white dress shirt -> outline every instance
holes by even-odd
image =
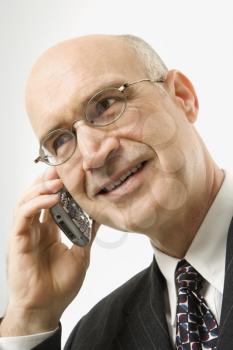
[[[226,248],[227,234],[233,214],[233,174],[225,172],[225,178],[220,190],[215,198],[186,255],[185,258],[204,278],[207,281],[203,287],[202,293],[206,300],[211,310],[219,323],[220,318],[223,292]],[[167,285],[167,289],[165,292],[166,315],[169,331],[174,344],[175,344],[176,326],[176,290],[174,276],[176,267],[179,260],[165,254],[153,247],[156,259],[160,269],[166,279]],[[29,350],[53,334],[55,331],[27,336],[11,337],[4,337],[0,338],[0,350]]]
[[[231,220],[233,216],[233,175],[225,171],[225,178],[223,183],[196,235],[184,258],[188,262],[203,276],[206,281],[203,285],[201,292],[219,324],[220,318],[224,284],[226,251],[227,235]],[[180,260],[164,254],[153,246],[156,260],[160,269],[166,280],[167,284],[167,289],[165,292],[165,307],[166,317],[171,338],[175,345],[176,329],[176,309],[177,301],[175,281],[175,272],[177,264]]]
[[[23,336],[11,337],[4,337],[0,338],[0,350],[30,350],[34,347],[40,343],[41,343],[46,339],[50,337],[51,335],[55,333],[55,330],[49,332],[32,335]]]

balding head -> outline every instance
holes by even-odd
[[[59,113],[65,114],[71,100],[78,94],[81,100],[90,95],[103,84],[118,81],[126,81],[140,78],[149,77],[153,79],[166,75],[166,67],[159,57],[148,44],[141,39],[133,36],[93,35],[68,40],[57,45],[47,50],[38,60],[34,66],[28,80],[26,92],[26,104],[28,113],[34,130],[39,138],[41,135],[40,125],[41,118],[45,121],[44,117],[48,118],[53,115]]]

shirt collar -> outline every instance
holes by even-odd
[[[223,183],[196,235],[191,245],[184,258],[215,288],[223,295],[226,248],[226,246],[228,229],[233,215],[233,175],[225,171],[225,177]],[[167,255],[157,249],[153,246],[155,256],[159,267],[167,282],[169,301],[170,305],[176,304],[176,292],[174,276],[177,264],[180,260]],[[171,317],[174,319],[173,311],[171,307]]]

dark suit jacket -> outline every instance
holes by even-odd
[[[164,279],[154,259],[152,264],[102,300],[85,316],[81,319],[72,332],[65,347],[65,350],[173,350],[170,340],[164,310],[164,303],[163,299],[165,284]],[[218,350],[233,350],[233,219],[228,232],[226,263],[224,292],[220,325],[220,332]],[[33,348],[33,350],[60,350],[60,337],[61,329],[51,337],[38,346]]]

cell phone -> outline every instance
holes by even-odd
[[[71,242],[79,246],[85,246],[90,242],[91,238],[92,219],[87,215],[70,194],[64,186],[63,188],[57,192],[60,196],[60,201],[55,205],[49,209],[50,213],[53,218],[55,222],[59,227],[65,234]]]

